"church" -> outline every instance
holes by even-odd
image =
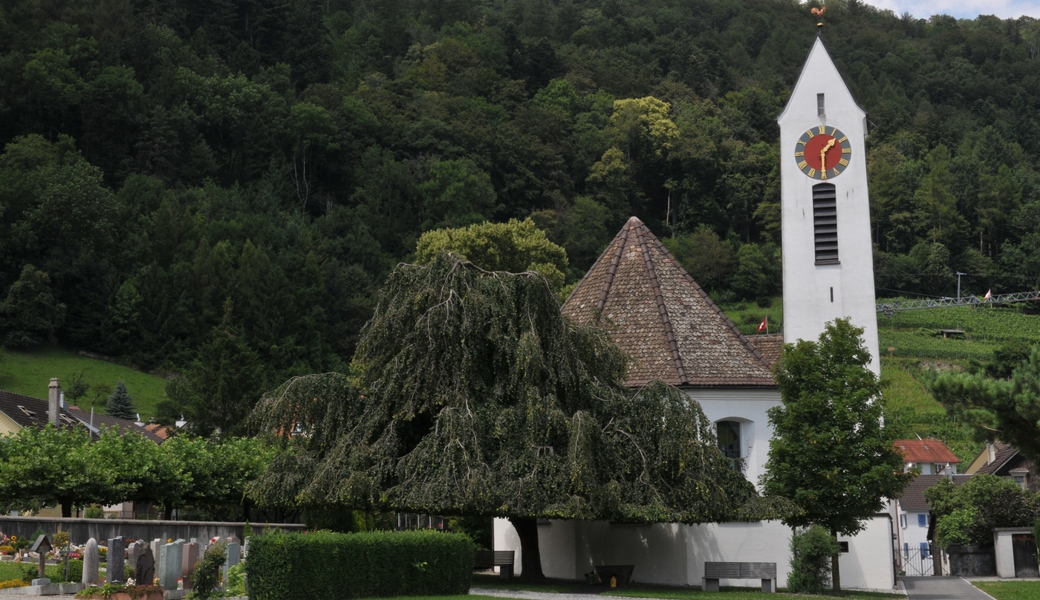
[[[714,426],[724,455],[741,460],[746,478],[757,485],[767,459],[772,431],[766,411],[780,404],[780,395],[770,370],[783,345],[801,339],[816,340],[827,322],[846,317],[863,330],[874,372],[880,374],[865,153],[866,113],[856,102],[818,36],[786,106],[778,118],[781,148],[781,203],[784,321],[784,335],[744,336],[642,222],[633,216],[623,227],[561,308],[572,321],[602,325],[630,358],[627,386],[635,389],[656,378],[675,386],[697,401]],[[789,571],[791,529],[776,521],[720,523],[699,525],[667,524],[641,525],[603,522],[540,520],[539,547],[546,577],[579,580],[596,565],[634,565],[633,581],[679,586],[702,586],[705,562],[776,562],[777,586],[785,587]],[[893,523],[889,514],[883,512],[866,521],[864,530],[852,538],[841,538],[840,570],[843,588],[890,590],[895,586]],[[494,549],[516,551],[516,573],[521,567],[519,538],[506,519],[495,519]],[[755,581],[722,579],[721,585],[756,585]]]

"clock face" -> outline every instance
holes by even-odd
[[[800,136],[795,148],[795,159],[799,169],[808,177],[819,180],[824,180],[840,175],[848,165],[851,157],[851,144],[846,135],[836,128],[821,125],[808,130]]]

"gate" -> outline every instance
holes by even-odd
[[[1033,578],[1040,577],[1040,569],[1038,569],[1037,554],[1037,545],[1031,534],[1015,534],[1011,536],[1012,538],[1012,544],[1015,572],[1015,578]]]
[[[910,548],[906,546],[898,553],[898,570],[905,576],[925,576],[942,575],[942,557],[940,551],[933,552],[934,545],[925,547]]]

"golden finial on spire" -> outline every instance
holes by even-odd
[[[822,20],[823,16],[826,10],[826,6],[820,7],[813,7],[810,12],[818,18],[817,28],[822,28],[823,24]]]

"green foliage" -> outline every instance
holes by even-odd
[[[137,418],[137,412],[126,385],[123,381],[119,381],[114,390],[109,398],[105,408],[106,414],[115,417],[132,421]]]
[[[246,596],[245,575],[245,563],[241,562],[227,570],[227,593],[232,596]]]
[[[21,569],[22,571],[22,580],[27,583],[31,583],[32,580],[40,577],[39,571],[37,566],[33,564],[29,564],[25,565],[22,565]]]
[[[441,253],[451,252],[483,269],[516,273],[532,271],[541,275],[557,290],[563,285],[567,266],[567,255],[563,248],[549,241],[545,232],[537,228],[533,220],[527,218],[523,221],[512,220],[504,224],[485,223],[457,229],[443,229],[427,232],[420,237],[416,250],[416,259],[419,264],[429,264]]]
[[[1037,424],[1040,418],[1040,346],[1033,346],[1028,361],[1014,370],[1010,380],[992,379],[983,374],[956,373],[950,372],[931,374],[927,380],[927,385],[936,398],[949,410],[951,415],[973,427],[978,441],[990,439],[998,431],[1001,440],[1014,446],[1024,455],[1035,460],[1040,457],[1040,431]]]
[[[226,542],[217,542],[209,546],[204,554],[196,564],[192,574],[193,589],[188,598],[196,600],[207,600],[216,597],[216,590],[220,586],[223,567],[226,561]]]
[[[439,514],[476,514],[529,517],[594,518],[641,522],[673,521],[696,522],[724,519],[754,493],[714,447],[712,428],[698,407],[676,390],[652,384],[633,396],[621,389],[625,361],[603,332],[565,321],[550,290],[538,275],[489,272],[443,255],[427,267],[402,265],[390,277],[355,358],[356,379],[334,374],[294,378],[264,399],[258,415],[267,429],[285,435],[298,425],[309,435],[296,439],[249,492],[256,501],[302,505],[328,503],[357,508],[381,508]]]
[[[467,536],[434,532],[400,532],[343,534],[317,532],[306,534],[272,534],[259,537],[251,541],[250,556],[246,564],[246,580],[249,597],[258,600],[272,600],[297,596],[334,599],[347,598],[465,594],[471,583],[474,547]]]
[[[49,275],[28,264],[22,270],[19,278],[9,289],[5,300],[0,303],[0,341],[5,346],[13,348],[29,348],[53,340],[56,330],[65,322],[66,306],[58,302],[51,288],[51,283]]]
[[[86,508],[84,512],[84,518],[92,518],[96,519],[105,517],[104,509],[98,505],[91,505]]]
[[[791,538],[791,549],[792,555],[791,570],[788,576],[788,591],[821,594],[830,582],[831,576],[831,558],[840,551],[838,543],[827,530],[819,526],[812,526],[806,530],[796,532]]]
[[[835,534],[853,535],[862,529],[864,520],[882,508],[884,499],[896,497],[913,475],[902,474],[902,456],[893,448],[894,432],[883,425],[884,404],[878,379],[869,368],[870,356],[861,339],[862,329],[854,327],[848,320],[840,319],[827,324],[818,342],[803,341],[786,345],[775,374],[780,391],[782,404],[769,410],[768,415],[774,431],[762,484],[767,495],[786,497],[803,509],[802,513],[785,517],[784,523],[795,526],[820,525]],[[840,589],[836,565],[833,577],[835,589]]]
[[[992,531],[993,527],[1027,527],[1035,523],[1037,518],[1037,499],[1034,493],[1023,489],[1010,479],[991,475],[975,475],[959,488],[945,478],[924,493],[936,517],[936,541],[943,547],[954,544],[987,546],[993,544]]]

